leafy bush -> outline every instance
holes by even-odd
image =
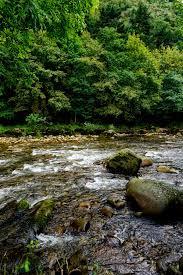
[[[41,116],[42,115],[37,114],[33,114],[33,113],[27,116],[25,121],[26,121],[29,126],[32,126],[37,125],[43,123],[47,122],[46,121],[46,118]]]
[[[43,128],[43,124],[44,125],[46,121],[46,117],[42,117],[42,116],[38,114],[33,114],[33,113],[27,116],[25,122],[26,120],[27,125],[30,127],[31,131],[38,136],[40,136],[41,132],[41,128]]]

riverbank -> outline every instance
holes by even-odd
[[[26,125],[18,125],[8,126],[0,125],[0,136],[20,137],[29,136],[35,136],[40,137],[44,136],[73,135],[79,134],[84,135],[95,135],[103,134],[111,136],[117,134],[126,134],[130,135],[139,134],[146,134],[150,133],[159,134],[176,134],[183,135],[183,123],[172,123],[163,127],[158,125],[144,124],[134,125],[136,126],[122,125],[116,126],[112,124],[105,125],[101,124],[84,123],[82,124],[59,124],[37,125],[30,126]]]
[[[105,143],[108,139],[114,142],[120,140],[133,140],[135,139],[147,142],[148,141],[150,142],[155,140],[171,142],[183,138],[183,132],[179,130],[175,133],[171,134],[167,132],[169,130],[164,129],[164,131],[149,131],[142,133],[142,131],[132,132],[122,132],[124,133],[116,132],[104,132],[100,134],[80,134],[76,133],[71,135],[50,135],[38,136],[30,135],[24,136],[4,135],[0,136],[0,150],[2,151],[6,150],[15,152],[23,151],[26,147],[26,151],[37,146],[48,146],[65,145],[70,143],[79,145],[80,144],[87,144],[87,142],[94,142],[98,140],[102,141]]]

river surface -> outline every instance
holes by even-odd
[[[9,139],[1,138],[0,143],[0,209],[14,199],[18,201],[23,198],[27,199],[32,207],[38,202],[47,198],[54,198],[58,203],[54,216],[44,231],[36,235],[43,248],[50,247],[60,249],[64,242],[71,244],[77,243],[84,239],[85,253],[90,264],[96,263],[99,270],[104,268],[110,274],[160,274],[157,270],[157,260],[171,261],[170,259],[179,259],[183,254],[183,246],[182,225],[181,221],[171,224],[160,224],[147,218],[136,218],[129,207],[114,213],[113,217],[103,217],[97,210],[106,204],[107,197],[113,194],[125,197],[125,186],[129,179],[121,175],[115,175],[107,172],[102,161],[114,154],[118,149],[129,148],[140,155],[153,159],[153,166],[139,169],[139,177],[164,181],[179,188],[183,189],[183,138],[169,136],[147,137],[143,136],[133,137],[83,137],[79,136],[65,139],[55,137],[39,141],[39,139]],[[90,218],[91,227],[87,232],[74,234],[69,228],[70,220],[82,214]],[[160,173],[156,171],[157,165],[166,165],[175,169],[177,173]],[[89,211],[81,214],[77,205],[84,201],[90,201]],[[66,229],[63,233],[61,229],[63,225]],[[58,212],[59,204],[63,211]],[[102,270],[97,273],[102,275]]]

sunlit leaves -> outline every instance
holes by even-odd
[[[51,96],[48,101],[48,105],[52,108],[54,112],[58,112],[66,110],[69,110],[71,107],[69,99],[65,96],[63,92],[59,91],[53,91],[55,92],[51,92]]]
[[[84,28],[85,24],[85,15],[89,12],[92,5],[92,0],[77,0],[79,1],[71,0],[70,1],[64,0],[19,0],[9,1],[1,0],[1,17],[2,19],[1,28],[9,28],[13,29],[16,28],[20,30],[25,31],[29,29],[39,30],[40,29],[44,29],[53,34],[58,35],[69,35],[70,32],[76,32],[80,31]]]

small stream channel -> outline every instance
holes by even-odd
[[[133,210],[127,204],[124,209],[115,210],[112,217],[103,216],[100,211],[101,207],[107,205],[107,199],[112,193],[125,199],[125,186],[129,179],[121,175],[114,175],[106,171],[102,161],[118,150],[124,148],[129,148],[143,156],[150,157],[153,161],[153,166],[140,169],[139,176],[163,181],[183,189],[183,138],[179,137],[165,136],[151,137],[147,136],[119,137],[82,137],[78,136],[62,140],[58,138],[52,138],[43,140],[25,139],[19,140],[1,138],[0,143],[0,208],[5,207],[7,203],[16,200],[27,199],[33,208],[36,203],[47,198],[54,198],[57,203],[53,215],[46,228],[39,232],[29,232],[25,224],[20,222],[20,227],[24,227],[29,239],[39,239],[42,265],[47,269],[54,270],[59,258],[69,257],[79,250],[84,254],[90,267],[85,274],[166,274],[167,267],[180,259],[183,255],[183,226],[181,221],[165,222],[155,221],[146,217],[136,217]],[[12,249],[16,250],[19,244],[26,243],[27,235],[17,236],[19,229],[14,235],[10,236],[11,241],[2,238],[2,234],[13,226],[2,221],[0,216],[1,227],[0,242],[0,250],[1,256]],[[72,220],[81,217],[89,221],[90,227],[84,232],[71,228]],[[177,173],[158,173],[156,169],[158,165],[170,166],[176,169]],[[79,207],[83,202],[87,202],[88,207],[84,208]],[[19,224],[20,218],[15,222],[15,227]],[[11,243],[13,239],[15,246]]]

